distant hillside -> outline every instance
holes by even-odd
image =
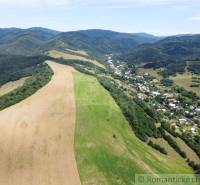
[[[50,39],[51,39],[56,36],[59,32],[56,31],[43,28],[37,28],[23,29],[13,28],[9,28],[7,29],[0,29],[0,54],[7,54],[26,55],[31,55],[37,53],[39,53],[41,49],[41,46]]]
[[[175,72],[183,72],[186,66],[186,61],[200,61],[200,35],[185,35],[181,36],[175,36],[166,38],[153,44],[147,44],[141,45],[135,48],[134,48],[125,54],[121,56],[121,60],[122,59],[129,63],[151,63],[146,67],[165,67]]]
[[[62,33],[58,35],[48,43],[46,44],[46,48],[53,47],[55,47],[61,49],[68,47],[75,49],[84,50],[91,54],[96,55],[112,53],[118,53],[125,52],[131,48],[132,48],[141,44],[148,43],[153,43],[159,40],[159,37],[151,36],[147,34],[130,34],[104,30],[81,30],[83,31],[69,32]]]
[[[0,86],[10,81],[14,81],[26,76],[28,76],[34,71],[33,68],[38,65],[44,62],[45,60],[50,59],[50,57],[44,56],[35,56],[31,57],[12,55],[0,55]]]
[[[148,43],[153,43],[159,40],[161,38],[155,36],[142,33],[134,34],[121,33],[112,31],[102,30],[86,30],[70,32],[59,32],[43,28],[17,29],[19,28],[11,28],[7,29],[0,29],[0,54],[18,54],[29,55],[40,54],[45,51],[52,49],[63,50],[69,49],[80,50],[85,50],[91,55],[95,56],[99,56],[103,54],[114,53],[122,53],[128,50],[141,44]]]

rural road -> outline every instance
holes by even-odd
[[[75,102],[73,80],[73,68],[49,61],[46,63],[48,63],[54,72],[52,79],[49,83],[33,95],[25,100],[0,112],[0,185],[81,185],[77,168],[74,151],[75,114]]]

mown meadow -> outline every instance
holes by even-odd
[[[102,184],[107,185],[116,184],[114,185],[123,184],[134,184],[134,178],[135,174],[141,174],[145,173],[152,174],[167,173],[171,174],[178,173],[186,173],[192,174],[193,172],[191,168],[182,159],[178,160],[160,153],[141,141],[136,137],[121,111],[111,96],[99,83],[96,78],[80,73],[74,73],[75,85],[76,106],[77,110],[76,123],[75,146],[76,156],[78,168],[82,184],[84,185],[95,184]]]

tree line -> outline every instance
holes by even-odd
[[[36,66],[35,66],[33,74],[25,81],[24,85],[0,97],[0,110],[2,110],[21,101],[26,98],[33,94],[39,89],[49,82],[53,74],[53,72],[50,67],[46,64],[40,64]]]

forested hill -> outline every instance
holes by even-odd
[[[148,43],[153,43],[159,40],[159,38],[151,35],[145,34],[133,34],[121,33],[112,31],[102,30],[82,30],[84,31],[62,33],[57,36],[56,41],[61,41],[64,43],[66,43],[75,48],[85,50],[92,54],[102,54],[115,53],[124,52],[132,48],[141,44]]]
[[[16,55],[33,56],[44,55],[48,51],[53,49],[67,52],[67,49],[76,50],[85,50],[90,56],[97,57],[101,57],[107,54],[117,54],[121,60],[131,64],[148,63],[147,67],[153,67],[155,68],[164,67],[168,69],[167,74],[174,74],[177,72],[184,72],[186,65],[186,61],[196,61],[188,68],[196,73],[200,73],[200,35],[182,35],[163,38],[165,37],[158,37],[144,33],[123,33],[107,30],[96,29],[65,32],[61,32],[44,28],[35,27],[35,28],[24,29],[14,28],[0,29],[0,55]]]
[[[41,28],[20,29],[16,28],[8,28],[6,29],[0,29],[0,54],[5,54],[28,55],[32,55],[36,54],[41,53],[41,46],[50,39],[51,39],[56,36],[59,32],[52,30]]]
[[[68,32],[60,32],[43,28],[17,29],[19,28],[10,28],[8,29],[0,29],[0,54],[6,54],[29,55],[37,55],[42,53],[50,49],[56,49],[65,50],[66,48],[70,49],[74,49],[85,50],[92,55],[97,56],[104,54],[120,52],[124,52],[128,50],[141,44],[148,43],[153,43],[159,40],[161,38],[155,36],[142,33],[136,34],[121,33],[112,31],[102,30],[87,30]]]
[[[50,57],[44,56],[35,56],[29,57],[17,55],[0,55],[0,86],[10,81],[14,81],[19,79],[23,77],[31,75],[34,71],[35,66],[36,66],[44,62],[45,60],[50,59]]]
[[[126,61],[132,61],[137,63],[150,62],[164,62],[171,59],[192,59],[199,58],[200,56],[200,35],[187,35],[183,36],[178,36],[168,37],[164,39],[153,44],[144,44],[132,49],[122,56],[124,57]]]
[[[177,36],[169,37],[155,43],[151,44],[144,44],[132,49],[125,54],[121,55],[121,59],[129,63],[137,63],[135,64],[144,63],[151,63],[146,67],[161,67],[172,68],[177,72],[181,72],[185,69],[186,65],[186,61],[197,61],[196,66],[200,60],[200,35],[183,35],[181,36]]]

